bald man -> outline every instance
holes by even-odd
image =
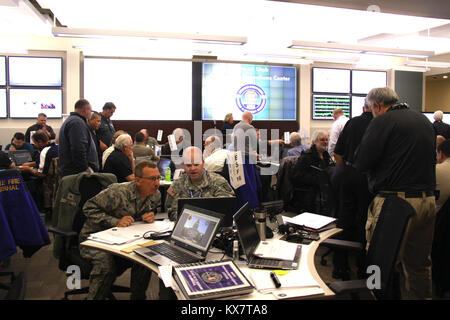
[[[223,177],[215,173],[206,171],[204,168],[204,162],[202,152],[198,147],[187,147],[183,153],[183,165],[185,172],[178,179],[174,181],[172,185],[168,190],[165,205],[171,220],[177,220],[178,204],[178,198],[184,198],[218,197],[225,197],[234,196],[234,193],[231,187]]]

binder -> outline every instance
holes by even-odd
[[[253,287],[245,276],[231,259],[224,261],[212,261],[195,263],[191,264],[177,265],[173,267],[173,276],[179,288],[187,300],[198,300],[213,299],[246,294],[253,292]]]

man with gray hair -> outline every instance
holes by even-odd
[[[205,165],[204,164],[205,169],[211,172],[221,172],[225,163],[228,154],[228,150],[222,148],[222,142],[220,137],[216,136],[209,136],[205,141],[205,148],[203,154]]]
[[[174,137],[176,142],[178,155],[182,155],[184,146],[187,146],[188,141],[186,139],[186,135],[184,131],[184,129],[180,128],[175,128],[172,133]],[[171,155],[172,153],[169,142],[167,142],[162,146],[161,151],[161,155]]]
[[[450,125],[446,123],[443,122],[443,113],[440,109],[434,113],[434,117],[433,128],[434,126],[436,136],[439,135],[443,136],[446,139],[450,139]]]
[[[251,124],[253,120],[253,114],[249,111],[245,111],[242,115],[242,120],[237,124],[235,126],[232,133],[233,141],[234,151],[238,151],[242,152],[245,157],[250,157],[250,163],[256,163],[256,155],[258,144],[258,138],[257,133],[253,125]]]
[[[169,217],[172,220],[176,220],[178,211],[178,198],[195,198],[210,197],[225,197],[234,196],[234,193],[231,187],[225,179],[220,175],[216,173],[207,171],[204,168],[204,164],[202,152],[198,147],[192,146],[185,149],[183,153],[183,165],[185,173],[181,174],[179,178],[175,180],[168,190],[165,205],[168,211]]]
[[[303,151],[309,148],[306,144],[302,144],[302,141],[300,133],[296,132],[292,132],[290,135],[290,141],[292,148],[290,148],[287,152],[287,156],[300,156]]]
[[[395,195],[407,201],[414,209],[416,214],[410,219],[402,241],[397,260],[401,263],[402,268],[400,272],[404,279],[402,289],[402,297],[408,299],[431,299],[432,295],[431,268],[431,250],[433,238],[435,215],[435,199],[434,192],[436,184],[435,166],[436,160],[436,151],[435,146],[436,136],[431,123],[424,115],[412,110],[404,103],[398,103],[399,99],[395,91],[388,87],[371,89],[366,98],[374,117],[367,128],[361,142],[359,151],[354,164],[357,170],[368,173],[369,189],[376,195],[369,207],[366,228],[367,247],[368,247],[380,214],[385,198],[391,195]]]
[[[105,163],[103,171],[107,173],[112,173],[116,176],[119,183],[123,182],[132,181],[135,179],[133,172],[135,166],[134,157],[133,150],[132,152],[133,143],[130,135],[126,134],[122,134],[115,140],[114,147],[114,151],[110,154]]]

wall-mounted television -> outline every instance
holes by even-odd
[[[327,95],[313,94],[312,101],[313,110],[312,111],[312,120],[334,120],[333,115],[333,111],[339,108],[343,109],[345,116],[350,117],[350,96],[346,95]]]
[[[0,89],[0,118],[6,118],[7,116],[7,105],[6,90],[7,89],[4,88]]]
[[[58,57],[8,57],[9,81],[9,86],[32,86],[55,87],[62,86],[62,58]]]
[[[283,66],[228,63],[202,63],[202,96],[201,100],[202,110],[202,120],[223,120],[227,113],[233,113],[234,120],[240,120],[243,112],[248,111],[252,112],[254,120],[269,120],[294,121],[298,118],[296,114],[297,106],[297,67]]]
[[[87,56],[84,60],[84,75],[83,79],[84,89],[83,97],[89,101],[93,109],[101,112],[103,105],[107,102],[113,102],[117,108],[111,120],[192,120],[192,63],[184,61],[172,61],[137,59],[97,58]]]
[[[351,99],[351,118],[358,116],[360,116],[363,112],[363,108],[365,100],[365,96],[357,96],[353,95]]]
[[[6,57],[4,56],[0,56],[0,86],[6,86]]]
[[[341,69],[325,68],[314,67],[312,70],[312,88],[313,92],[320,93],[350,93],[350,70],[345,69]]]
[[[356,70],[352,70],[352,94],[367,94],[370,90],[374,88],[385,87],[387,86],[387,73],[384,71],[376,71]]]
[[[39,113],[45,113],[48,118],[62,118],[62,89],[9,89],[9,114],[10,118],[36,118]]]

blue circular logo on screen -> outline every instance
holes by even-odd
[[[265,108],[267,101],[267,96],[263,89],[256,85],[252,84],[248,84],[243,86],[238,90],[236,99],[236,103],[238,107],[242,112],[249,111],[253,113],[253,114],[261,112]]]

